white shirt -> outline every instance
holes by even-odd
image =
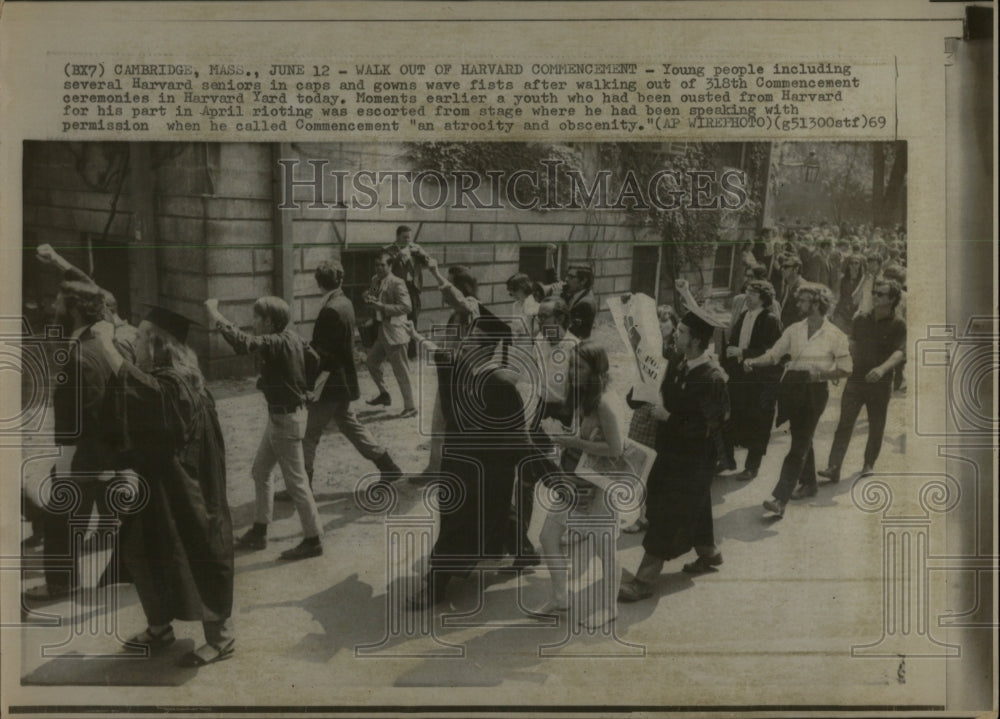
[[[579,341],[573,334],[567,331],[564,337],[554,345],[541,334],[536,336],[536,347],[540,355],[541,382],[536,385],[541,392],[541,398],[547,402],[565,403],[568,397],[569,385],[569,367],[571,358]]]
[[[515,337],[532,337],[536,334],[534,331],[539,303],[533,296],[529,295],[522,301],[516,299],[513,303],[511,318],[513,319],[512,326],[513,333]]]
[[[822,325],[810,338],[808,334],[808,319],[794,323],[787,328],[771,349],[764,353],[763,358],[773,364],[786,354],[791,356],[791,360],[784,371],[808,371],[812,369],[825,372],[837,369],[849,374],[853,368],[847,336],[825,317]]]

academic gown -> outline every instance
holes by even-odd
[[[504,556],[509,534],[509,516],[512,494],[518,465],[529,454],[530,446],[526,432],[523,401],[513,382],[496,369],[470,371],[453,365],[439,366],[439,388],[447,430],[441,468],[443,474],[452,476],[448,481],[457,483],[456,492],[442,490],[442,498],[455,497],[455,501],[442,508],[440,516],[440,531],[431,555],[431,567],[460,574],[468,572],[481,558]]]
[[[232,526],[226,492],[225,451],[223,437],[211,395],[205,390],[200,393],[176,370],[164,368],[147,375],[126,360],[115,378],[116,419],[128,460],[148,489],[148,503],[123,528],[122,559],[132,578],[150,624],[165,624],[173,620],[219,621],[232,616],[234,568]]]
[[[657,456],[647,482],[646,514],[649,524],[642,544],[648,554],[667,560],[683,555],[695,546],[714,545],[711,495],[710,490],[716,462],[714,435],[723,421],[729,405],[724,376],[714,360],[686,371],[683,362],[671,361],[661,387],[664,408],[671,414],[667,421],[658,423],[656,443]]]

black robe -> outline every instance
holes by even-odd
[[[133,579],[149,623],[164,624],[174,620],[220,621],[232,615],[234,570],[232,526],[226,492],[225,447],[213,400],[206,389],[199,393],[180,373],[171,369],[156,369],[151,376],[125,361],[114,380],[116,415],[128,460],[148,489],[148,504],[123,527],[122,558]]]
[[[455,496],[453,506],[443,506],[440,516],[440,530],[432,552],[430,565],[433,569],[461,575],[471,570],[478,561],[486,557],[499,557],[505,555],[509,537],[509,518],[512,494],[518,466],[530,451],[524,416],[523,400],[513,382],[497,369],[473,370],[460,364],[439,366],[439,389],[446,427],[441,470],[456,487],[441,490],[441,497]]]
[[[684,372],[681,361],[671,360],[661,387],[663,403],[670,415],[667,421],[658,423],[656,445],[657,455],[647,483],[646,517],[650,523],[642,544],[648,554],[667,560],[683,555],[696,546],[714,544],[714,537],[710,486],[714,475],[716,456],[714,438],[728,412],[729,404],[724,376],[718,365],[711,361]]]

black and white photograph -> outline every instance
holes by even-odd
[[[845,641],[878,654],[881,557],[864,549],[881,540],[851,499],[856,479],[905,465],[907,242],[907,151],[906,142],[464,143],[323,144],[27,142],[24,147],[23,332],[36,372],[23,372],[23,414],[37,418],[22,455],[22,548],[33,569],[23,572],[22,684],[172,686],[207,702],[221,685],[291,704],[303,684],[320,705],[395,687],[508,688],[529,701],[557,695],[569,704],[588,675],[614,662],[633,661],[637,694],[618,701],[645,704],[655,676],[669,670],[726,685],[734,702],[745,684],[784,670],[760,657],[839,675],[824,688],[809,686],[792,704],[837,692],[869,668],[831,650]],[[608,304],[641,298],[647,318],[617,328]],[[643,355],[663,357],[653,392],[639,396]],[[778,632],[768,617],[776,611],[790,617]],[[53,630],[53,613],[69,620]]]
[[[659,717],[995,715],[997,704],[996,368],[998,358],[994,14],[984,3],[868,2],[406,3],[11,2],[0,4],[0,708],[2,716]]]

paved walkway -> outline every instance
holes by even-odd
[[[339,706],[343,705],[606,706],[925,706],[943,703],[943,673],[935,662],[912,662],[902,669],[898,658],[851,658],[851,646],[877,642],[883,633],[883,565],[881,516],[860,511],[851,498],[851,476],[812,499],[792,503],[782,521],[764,520],[761,501],[769,496],[789,442],[786,428],[775,431],[759,477],[748,484],[721,476],[713,486],[716,536],[725,561],[718,572],[691,578],[680,570],[687,557],[668,563],[653,599],[621,606],[613,633],[582,634],[565,620],[549,625],[526,617],[522,610],[546,599],[547,570],[519,574],[499,565],[452,589],[452,606],[433,615],[392,611],[390,598],[402,595],[421,569],[427,546],[392,546],[389,531],[407,521],[428,527],[421,488],[400,482],[392,522],[359,506],[352,491],[353,479],[372,470],[341,437],[331,433],[320,446],[317,494],[326,534],[323,557],[290,564],[277,561],[278,553],[298,542],[301,528],[290,504],[280,504],[266,551],[237,555],[236,596],[237,652],[231,660],[199,670],[175,668],[175,659],[202,641],[198,624],[176,623],[179,640],[165,655],[151,659],[123,658],[109,627],[126,637],[145,626],[133,588],[122,584],[105,600],[92,596],[43,608],[46,615],[66,618],[63,626],[44,626],[45,614],[28,615],[29,628],[6,631],[5,649],[19,646],[23,696],[55,704]],[[251,392],[220,398],[218,411],[227,435],[231,501],[237,533],[252,522],[252,483],[247,469],[260,432],[260,397]],[[369,417],[376,434],[390,445],[406,471],[419,471],[425,461],[416,419],[388,420],[381,412]],[[880,472],[902,468],[906,398],[893,398]],[[839,411],[839,388],[835,388],[817,434],[817,462],[824,463]],[[623,535],[619,544],[621,565],[634,571],[642,554],[639,535]],[[859,468],[865,427],[862,419],[844,467]],[[624,358],[616,354],[614,374],[628,377]],[[41,575],[29,571],[24,584],[38,584]]]

